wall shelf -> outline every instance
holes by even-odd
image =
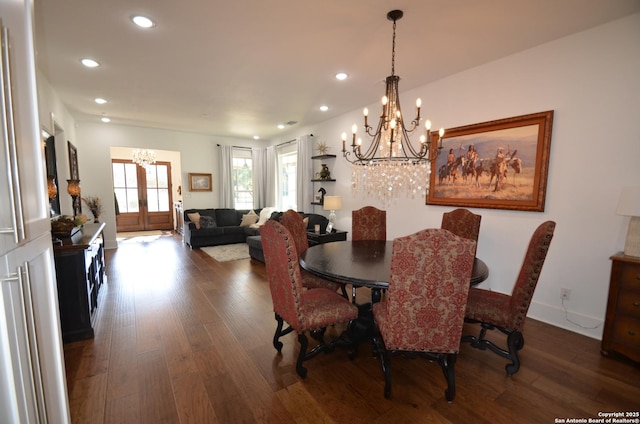
[[[336,158],[336,155],[330,154],[325,154],[323,155],[319,155],[313,156],[310,158],[316,160],[323,159],[327,159]]]
[[[315,182],[334,182],[337,180],[335,179],[313,179],[310,181]]]

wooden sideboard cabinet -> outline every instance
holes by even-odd
[[[609,292],[605,324],[601,347],[601,353],[606,356],[611,351],[619,353],[635,361],[640,362],[640,258],[631,257],[619,252],[611,257],[612,263]]]
[[[62,245],[54,245],[54,253],[62,334],[64,342],[70,342],[94,337],[93,322],[98,304],[100,287],[106,282],[103,233],[104,223],[86,224],[70,238],[62,239]]]

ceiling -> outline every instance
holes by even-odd
[[[401,76],[400,89],[405,91],[479,65],[640,11],[640,0],[332,0],[312,1],[290,0],[244,0],[222,1],[200,0],[35,0],[37,65],[77,122],[98,122],[104,114],[114,123],[200,133],[224,137],[278,139],[278,123],[296,122],[298,126],[315,124],[377,101],[384,93],[384,78],[391,74],[392,23],[385,18],[388,10],[403,9],[404,17],[397,22],[395,73]],[[157,22],[154,28],[145,30],[135,27],[129,19],[135,14],[143,14]],[[100,68],[86,69],[79,63],[82,57],[90,57],[101,63]],[[339,71],[347,72],[351,78],[340,82],[333,77]],[[423,99],[423,115],[429,115],[429,99]],[[101,106],[92,100],[99,96],[109,101]],[[322,104],[330,107],[325,113],[318,110]]]

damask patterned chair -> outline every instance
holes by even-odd
[[[298,256],[305,252],[309,248],[306,230],[306,226],[302,217],[299,213],[289,208],[281,217],[279,222],[288,229],[292,236],[297,250]],[[340,289],[345,297],[347,297],[344,285],[323,279],[301,269],[302,281],[303,288],[327,288],[333,291]]]
[[[479,235],[481,219],[481,215],[475,214],[466,209],[460,208],[443,214],[441,228],[446,229],[459,236],[473,240],[477,242]]]
[[[470,342],[472,347],[484,350],[488,348],[493,352],[512,361],[505,366],[507,374],[512,375],[516,373],[520,367],[518,352],[524,345],[523,329],[527,312],[529,308],[555,229],[555,221],[546,221],[539,226],[532,235],[525,257],[511,295],[475,288],[470,290],[465,316],[465,321],[480,324],[479,336],[465,335],[461,341]],[[496,329],[507,335],[507,349],[502,348],[489,340],[485,339],[486,331]]]
[[[361,240],[386,240],[386,211],[378,209],[372,206],[366,206],[360,209],[352,211],[352,240],[356,241]]]
[[[386,211],[378,209],[372,206],[365,206],[358,210],[352,211],[352,241],[367,240],[386,240]],[[352,286],[352,302],[356,303],[356,291],[359,286]]]
[[[293,236],[283,225],[271,219],[261,229],[262,241],[265,258],[265,263],[277,326],[273,339],[274,346],[280,354],[283,345],[279,338],[293,331],[297,332],[300,348],[296,363],[296,371],[302,378],[306,378],[307,370],[302,363],[314,357],[319,353],[333,350],[334,345],[325,343],[323,337],[326,327],[355,319],[359,313],[357,307],[334,291],[324,288],[303,289],[298,256]],[[308,344],[307,331],[320,343],[307,353]],[[285,329],[282,328],[285,320],[289,326]]]
[[[450,403],[455,398],[455,363],[459,349],[470,278],[474,262],[475,242],[455,235],[447,230],[437,229],[427,229],[408,236],[395,239],[393,245],[390,281],[386,301],[373,304],[373,315],[379,332],[374,338],[375,351],[381,358],[385,380],[384,395],[388,398],[391,393],[391,355],[404,352],[410,357],[425,357],[439,362],[447,381],[446,398]]]

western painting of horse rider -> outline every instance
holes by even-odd
[[[553,116],[553,111],[537,113],[449,129],[445,131],[440,154],[432,163],[427,204],[537,211],[543,211],[545,198]]]

